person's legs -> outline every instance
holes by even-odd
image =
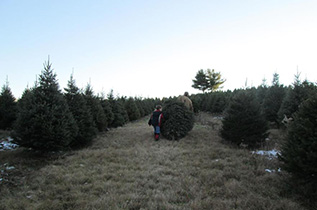
[[[158,140],[160,135],[160,127],[158,126],[156,126],[155,131],[155,139]]]

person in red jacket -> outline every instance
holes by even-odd
[[[160,130],[162,118],[163,118],[162,109],[161,105],[157,105],[155,110],[152,114],[150,118],[148,123],[150,127],[152,125],[154,129],[154,134],[155,140],[159,140],[160,134]]]

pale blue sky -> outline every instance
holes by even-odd
[[[191,88],[192,82],[198,70],[210,68],[221,72],[226,81],[223,89],[243,88],[247,77],[249,85],[258,86],[264,77],[271,83],[273,72],[280,73],[280,82],[286,85],[291,84],[298,68],[302,76],[313,82],[317,82],[317,0],[272,0],[224,1],[148,0],[79,1],[11,0],[0,0],[0,85],[5,84],[7,75],[10,86],[15,96],[19,98],[27,85],[33,86],[36,76],[40,73],[49,54],[61,88],[65,87],[73,70],[77,85],[82,88],[90,81],[96,93],[104,92],[107,94],[112,88],[119,95],[129,96],[160,97],[177,96],[185,92],[196,93],[200,91]]]

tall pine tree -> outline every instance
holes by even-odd
[[[93,120],[93,118],[89,108],[88,109],[87,103],[78,87],[76,86],[75,81],[73,78],[73,75],[71,75],[67,88],[65,88],[66,94],[65,92],[65,97],[68,104],[70,110],[74,118],[79,129],[78,134],[76,138],[72,143],[71,145],[76,147],[85,145],[91,142],[94,137],[95,137],[97,133],[97,129]]]
[[[94,122],[97,127],[98,131],[100,131],[101,132],[106,130],[107,128],[107,119],[103,108],[101,104],[101,101],[95,96],[92,88],[90,84],[88,84],[85,90],[84,95],[84,96],[86,100],[88,108],[89,106],[90,111],[92,114]]]
[[[288,88],[286,95],[281,105],[279,112],[278,111],[279,121],[281,121],[284,117],[285,114],[288,117],[293,117],[293,114],[297,111],[298,111],[300,104],[304,101],[309,98],[309,97],[313,92],[316,87],[312,84],[310,83],[306,80],[303,82],[301,82],[300,77],[300,73],[296,73],[294,81],[293,86]]]
[[[106,117],[107,127],[110,127],[114,119],[114,114],[113,114],[110,102],[102,95],[99,99],[100,99],[101,103],[102,106]]]
[[[208,81],[207,76],[203,69],[202,69],[198,71],[196,75],[194,80],[193,81],[192,79],[193,83],[192,87],[196,89],[202,90],[204,92],[208,89],[209,85]]]
[[[207,69],[207,73],[206,76],[207,74],[208,85],[208,89],[212,92],[213,92],[217,90],[224,84],[225,80],[221,78],[221,76],[220,72],[216,72],[214,71],[216,70],[212,69],[213,70]]]
[[[290,125],[288,131],[287,137],[285,142],[281,148],[281,154],[280,159],[283,163],[282,168],[287,171],[290,172],[295,182],[293,183],[297,187],[302,187],[309,197],[316,200],[317,192],[316,190],[317,188],[317,140],[317,95],[315,94],[309,98],[309,99],[302,103],[298,111],[294,115],[294,121]]]
[[[37,86],[30,90],[25,91],[19,104],[19,111],[15,131],[15,140],[20,146],[32,148],[38,150],[46,151],[49,150],[58,150],[68,148],[71,142],[73,142],[76,136],[77,136],[78,128],[65,99],[59,88],[55,72],[54,74],[50,61],[44,64],[44,69],[39,77],[39,83]]]
[[[193,83],[192,87],[196,89],[202,90],[204,92],[207,90],[213,92],[219,89],[221,85],[225,82],[225,80],[221,78],[221,76],[220,72],[215,72],[214,68],[213,70],[207,69],[207,71],[205,71],[202,69],[197,72],[197,73],[194,80],[193,81],[192,79]]]
[[[5,85],[2,88],[2,90],[0,94],[0,129],[12,129],[14,121],[16,120],[17,109],[16,104],[16,100],[12,93],[8,83],[8,80]]]
[[[280,108],[285,95],[285,89],[279,82],[279,76],[276,72],[273,76],[272,86],[267,90],[266,96],[263,102],[263,110],[266,117],[267,121],[277,123],[275,124],[279,125],[278,114]]]
[[[111,127],[117,127],[122,126],[127,122],[128,116],[123,104],[121,100],[115,98],[113,94],[113,90],[111,90],[111,91],[108,95],[108,100],[111,106],[113,114],[114,114],[114,119],[111,125]]]
[[[256,97],[262,108],[263,108],[263,104],[265,97],[266,99],[267,90],[268,92],[268,87],[266,83],[266,79],[265,78],[262,80],[262,84],[259,86],[258,87],[256,91]]]

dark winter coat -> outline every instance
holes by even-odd
[[[161,110],[155,110],[152,114],[150,119],[149,120],[148,124],[154,126],[161,126],[161,121],[163,117],[162,112]]]

